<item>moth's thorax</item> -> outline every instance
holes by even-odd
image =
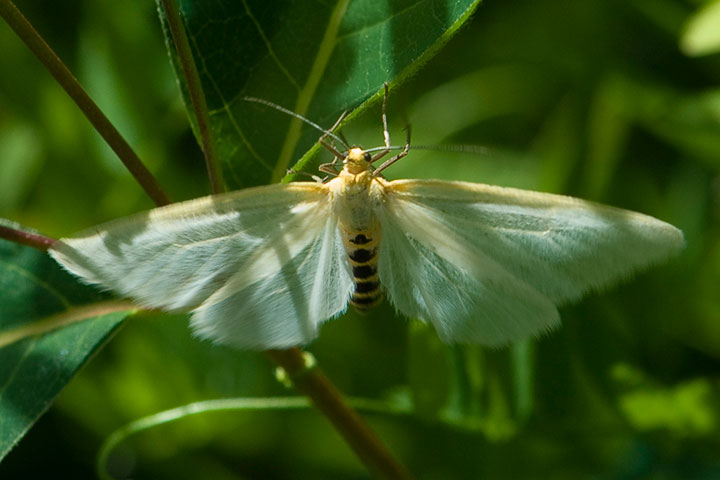
[[[375,212],[382,202],[385,182],[380,178],[373,176],[372,167],[368,160],[369,156],[360,148],[353,148],[348,153],[344,161],[344,167],[337,177],[331,180],[328,184],[335,214],[339,220],[341,228],[348,231],[362,231],[379,229]]]
[[[355,289],[350,303],[362,311],[379,303],[383,297],[377,272],[379,246],[381,237],[381,230],[376,211],[382,204],[386,181],[373,175],[370,156],[360,148],[352,148],[344,160],[344,168],[337,177],[328,183],[335,214],[337,218],[345,249],[351,264],[355,285]]]

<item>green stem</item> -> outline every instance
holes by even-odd
[[[101,136],[113,150],[149,196],[159,206],[169,204],[170,201],[155,179],[126,141],[90,97],[67,67],[10,0],[0,0],[0,15],[48,70],[82,111]]]
[[[213,140],[206,100],[198,72],[182,20],[176,3],[172,0],[161,0],[170,31],[173,39],[180,63],[186,82],[191,102],[196,118],[207,170],[213,194],[225,191],[222,174]]]
[[[104,440],[96,460],[96,473],[101,480],[113,480],[107,469],[109,457],[119,444],[123,442],[131,436],[155,427],[177,421],[193,415],[215,412],[242,411],[299,410],[313,407],[308,398],[304,397],[262,397],[260,398],[228,398],[200,401],[156,413],[133,421],[116,430]],[[361,410],[379,414],[408,415],[409,411],[385,402],[361,398],[349,398],[348,402]]]
[[[211,412],[217,412],[242,409],[247,410],[271,410],[280,409],[287,410],[309,407],[309,401],[305,398],[290,397],[286,398],[223,399],[195,402],[190,404],[164,411],[135,420],[113,432],[109,437],[104,440],[96,459],[96,474],[102,480],[114,480],[107,470],[108,460],[111,454],[120,443],[130,436],[148,429],[184,418],[190,415]]]

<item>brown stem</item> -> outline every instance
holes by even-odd
[[[396,461],[380,440],[356,412],[346,402],[339,391],[317,366],[308,367],[302,351],[298,347],[284,350],[267,350],[268,355],[283,368],[298,390],[309,397],[313,403],[331,422],[371,472],[379,478],[388,479],[409,479],[413,477]]]
[[[70,71],[17,8],[10,0],[0,0],[0,15],[10,26],[65,90],[82,111],[98,132],[118,156],[148,195],[158,206],[170,203],[169,198],[160,187],[156,180],[129,145],[100,109],[89,96]]]
[[[207,169],[213,193],[220,193],[225,191],[221,170],[212,137],[210,122],[206,101],[199,75],[177,5],[173,0],[161,0],[164,8],[167,21],[175,46],[183,73],[185,77],[188,90],[197,122]]]
[[[51,247],[56,241],[55,239],[38,234],[28,232],[1,225],[0,226],[0,237],[13,242],[45,251]]]

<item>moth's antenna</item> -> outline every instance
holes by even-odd
[[[459,153],[463,153],[487,156],[493,154],[492,150],[486,147],[475,145],[465,145],[461,144],[459,145],[411,145],[408,150],[420,150],[444,152]],[[384,146],[368,148],[365,151],[370,153],[387,149],[392,150],[401,150],[406,147],[403,145],[396,145],[387,147]]]
[[[364,149],[364,151],[370,153],[385,150],[400,150],[406,148],[403,146],[405,145],[401,146],[395,145],[397,146],[390,146],[386,147],[384,146],[368,148],[369,149]],[[415,147],[411,147],[410,150],[415,149]]]
[[[350,146],[340,137],[329,130],[327,130],[305,117],[272,102],[262,99],[254,97],[242,97],[242,100],[262,104],[277,110],[300,120],[318,130],[324,134],[324,136],[329,136],[349,150]]]

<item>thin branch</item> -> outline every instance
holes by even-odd
[[[356,412],[350,407],[337,389],[317,366],[308,366],[302,350],[297,348],[282,350],[267,350],[268,355],[283,368],[298,390],[309,397],[317,408],[323,412],[371,472],[379,478],[390,479],[409,479],[413,477],[396,461],[380,440]]]
[[[27,232],[2,225],[0,225],[0,237],[13,242],[23,245],[35,248],[39,250],[45,251],[51,247],[56,241],[55,239],[39,234]]]
[[[165,14],[180,62],[197,122],[207,169],[213,193],[221,193],[225,190],[222,173],[213,140],[206,100],[198,72],[178,8],[174,0],[162,0]]]
[[[65,90],[82,111],[98,132],[118,156],[148,195],[159,206],[169,204],[170,201],[155,179],[126,141],[85,91],[75,77],[17,8],[10,0],[0,0],[0,15],[10,26]]]

